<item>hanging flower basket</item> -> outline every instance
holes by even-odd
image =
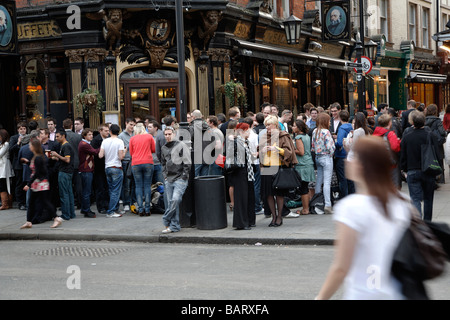
[[[216,103],[224,96],[229,100],[230,106],[245,106],[247,103],[246,90],[242,83],[240,82],[229,81],[219,87],[216,92]]]
[[[102,113],[104,105],[104,101],[103,97],[99,91],[91,88],[87,88],[82,92],[77,95],[76,96],[73,101],[77,109],[80,113],[83,112],[88,113],[92,110],[97,112],[98,114]]]

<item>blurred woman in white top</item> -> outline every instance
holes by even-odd
[[[391,167],[390,156],[382,138],[370,136],[366,136],[358,139],[353,148],[354,158],[347,162],[346,171],[349,179],[354,181],[356,185],[356,193],[339,201],[335,207],[334,219],[337,225],[336,254],[325,281],[316,299],[330,299],[345,281],[344,299],[357,300],[392,300],[403,299],[398,283],[391,274],[391,266],[394,253],[404,233],[410,222],[410,202],[408,197],[398,191],[391,179]]]

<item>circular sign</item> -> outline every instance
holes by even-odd
[[[373,63],[372,63],[371,59],[365,56],[362,56],[361,58],[362,70],[363,74],[367,74],[371,72],[373,67]],[[358,59],[355,59],[354,63],[357,63],[358,61]],[[355,67],[355,72],[358,72],[356,68]]]

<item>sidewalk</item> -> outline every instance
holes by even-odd
[[[200,230],[195,227],[182,229],[180,233],[162,234],[162,215],[154,214],[148,218],[129,213],[120,218],[108,218],[104,215],[97,214],[97,218],[92,219],[86,218],[77,211],[77,217],[69,221],[64,221],[60,228],[50,229],[52,222],[36,225],[29,229],[19,230],[20,226],[26,221],[26,212],[15,209],[0,211],[0,240],[41,240],[96,241],[132,241],[152,243],[190,243],[213,244],[282,245],[332,245],[335,238],[335,230],[332,215],[309,215],[296,218],[285,218],[282,226],[275,228],[267,227],[271,220],[262,215],[257,215],[255,227],[247,231],[237,231],[232,228],[232,212],[227,212],[228,227],[220,230]],[[433,221],[438,222],[450,223],[450,183],[448,182],[435,191]],[[402,190],[408,194],[406,183]]]

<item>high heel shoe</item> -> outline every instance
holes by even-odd
[[[283,222],[283,220],[281,220],[281,222],[279,224],[277,223],[274,224],[274,227],[278,227],[282,226]]]
[[[271,223],[267,226],[270,227],[275,227],[276,223],[275,224],[276,219],[272,219]]]

